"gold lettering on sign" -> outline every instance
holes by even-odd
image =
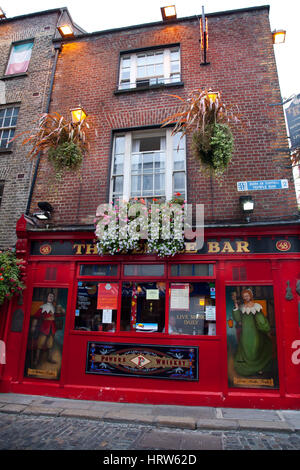
[[[208,246],[208,252],[211,253],[216,253],[220,251],[220,247],[218,242],[207,242]]]
[[[84,253],[88,255],[91,254],[98,254],[97,245],[93,244],[87,244],[86,247],[86,253]]]
[[[85,244],[79,243],[81,244],[77,243],[79,244],[73,244],[73,249],[76,249],[75,255],[80,255],[84,254],[82,252],[82,250],[85,246]]]
[[[234,253],[234,250],[231,245],[229,241],[225,241],[227,242],[224,242],[224,245],[222,250],[220,251],[223,253],[225,252]]]
[[[237,248],[236,251],[238,253],[244,252],[248,253],[251,251],[247,248],[249,247],[249,242],[243,241],[236,241]]]

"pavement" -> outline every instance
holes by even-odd
[[[102,422],[140,424],[154,427],[171,428],[179,430],[240,431],[248,430],[252,431],[290,433],[300,433],[300,410],[267,410],[249,409],[179,406],[120,403],[69,399],[9,393],[0,393],[0,421],[2,414],[16,414],[20,416],[40,416],[74,418],[93,420]]]

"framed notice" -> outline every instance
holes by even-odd
[[[106,282],[108,283],[99,283],[98,286],[97,309],[108,310],[116,310],[118,305],[118,287],[119,287],[117,283],[112,283]]]
[[[187,283],[185,284],[171,284],[170,297],[170,309],[173,310],[189,310],[189,284]]]

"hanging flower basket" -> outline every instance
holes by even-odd
[[[55,112],[43,114],[39,120],[37,128],[33,134],[30,130],[31,135],[22,142],[23,145],[27,144],[31,144],[31,149],[27,155],[30,158],[36,158],[42,152],[47,155],[48,161],[52,164],[56,178],[60,179],[66,171],[76,171],[80,169],[84,155],[88,149],[89,145],[87,139],[86,132],[89,127],[88,123],[83,119],[77,122],[67,121],[63,116]],[[12,140],[20,136],[18,135]]]
[[[14,295],[19,294],[25,289],[25,285],[21,281],[21,271],[20,267],[25,261],[17,259],[13,250],[9,249],[4,251],[0,251],[0,306],[4,303],[5,300],[11,299]]]
[[[212,94],[209,90],[198,90],[192,92],[186,100],[176,95],[171,95],[177,98],[182,102],[181,110],[165,119],[162,123],[163,126],[174,124],[173,134],[180,132],[183,137],[188,131],[192,131],[192,148],[195,158],[201,162],[204,173],[214,174],[219,177],[225,171],[231,161],[234,141],[232,133],[229,124],[235,124],[240,122],[238,115],[227,108],[221,99],[220,92]]]

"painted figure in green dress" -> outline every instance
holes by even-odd
[[[233,293],[233,299],[234,303],[233,316],[234,320],[238,323],[241,328],[241,333],[239,339],[237,352],[234,361],[234,367],[237,373],[243,376],[249,376],[258,374],[262,374],[265,369],[269,366],[272,359],[273,350],[270,335],[270,325],[267,319],[262,312],[262,306],[253,300],[253,292],[249,289],[243,289],[241,295],[244,303],[239,307],[236,297],[236,293]]]

